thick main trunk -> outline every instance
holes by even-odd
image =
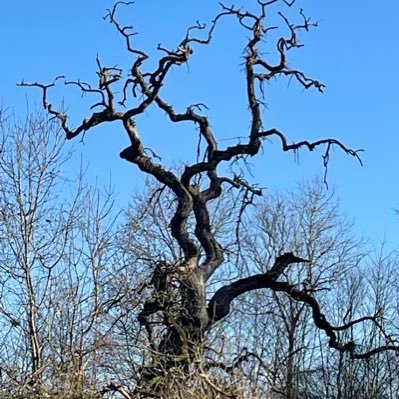
[[[151,363],[144,367],[142,374],[142,386],[141,393],[149,396],[162,397],[162,392],[165,386],[165,381],[172,377],[183,381],[189,370],[189,366],[197,361],[201,360],[204,333],[209,324],[205,293],[205,285],[201,274],[192,273],[179,277],[171,283],[165,280],[165,285],[158,280],[154,286],[154,292],[152,296],[147,302],[139,317],[140,322],[145,325],[152,341],[154,352]],[[162,324],[165,329],[161,337],[155,336],[151,319],[156,312],[158,319],[162,316]]]
[[[180,298],[178,306],[172,305],[165,314],[165,324],[168,329],[161,342],[159,349],[163,353],[172,355],[180,361],[190,359],[192,360],[196,353],[196,348],[202,344],[203,333],[208,323],[208,315],[206,306],[205,293],[204,287],[200,280],[191,277],[180,282]]]

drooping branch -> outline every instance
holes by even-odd
[[[286,253],[276,258],[274,266],[267,272],[238,280],[217,290],[209,302],[208,309],[210,320],[210,325],[226,317],[230,312],[230,308],[232,301],[241,295],[257,289],[270,289],[277,292],[283,292],[293,299],[306,304],[311,308],[313,321],[316,327],[325,332],[329,339],[329,346],[341,352],[348,352],[353,359],[366,359],[378,353],[386,351],[394,351],[399,352],[399,346],[391,345],[382,346],[363,353],[356,353],[356,342],[350,341],[344,344],[340,343],[336,332],[345,330],[357,324],[367,321],[373,322],[384,334],[383,330],[375,317],[367,316],[350,322],[342,326],[335,327],[330,324],[321,309],[317,299],[304,290],[301,290],[295,285],[284,282],[277,281],[289,264],[296,263],[305,263],[310,261],[295,256],[291,253]]]
[[[295,256],[292,252],[285,253],[277,257],[273,266],[268,272],[251,276],[247,278],[240,279],[230,284],[219,289],[209,301],[208,310],[211,322],[214,323],[226,317],[230,312],[230,306],[233,300],[243,294],[257,289],[266,288],[276,289],[278,287],[277,280],[291,263],[306,263],[310,261]],[[289,286],[292,288],[295,286]]]

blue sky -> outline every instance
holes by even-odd
[[[291,141],[329,137],[338,138],[351,147],[364,149],[362,167],[354,160],[336,151],[332,154],[329,172],[329,185],[336,186],[345,213],[355,218],[358,231],[380,241],[385,237],[396,246],[398,221],[393,212],[399,205],[397,174],[398,169],[399,93],[399,49],[397,35],[397,18],[399,7],[397,0],[366,1],[362,0],[297,0],[311,18],[319,23],[320,27],[299,37],[306,47],[292,54],[290,63],[326,84],[325,95],[303,90],[294,83],[283,79],[267,87],[268,108],[264,113],[266,126],[279,128]],[[105,65],[128,66],[130,61],[122,40],[109,23],[101,18],[113,2],[104,0],[95,2],[71,0],[67,2],[21,0],[2,4],[1,45],[3,60],[0,64],[2,102],[18,114],[23,114],[40,102],[40,91],[16,87],[20,80],[50,82],[57,75],[66,75],[68,79],[80,79],[95,83],[96,57],[98,53]],[[241,68],[243,36],[239,34],[233,21],[225,20],[216,31],[214,45],[196,49],[188,65],[174,70],[165,89],[165,98],[182,110],[191,103],[203,102],[207,104],[215,134],[228,146],[236,136],[244,136],[249,123],[243,88],[243,76]],[[184,34],[186,27],[197,20],[208,22],[218,10],[218,1],[176,0],[137,0],[133,7],[123,9],[122,20],[135,26],[139,34],[136,38],[137,45],[153,54],[158,42],[173,49]],[[76,163],[81,152],[85,163],[89,163],[89,177],[108,183],[110,176],[122,202],[143,183],[143,177],[130,165],[119,159],[118,154],[129,143],[119,126],[108,125],[89,132],[82,143],[74,143],[77,150]],[[252,162],[253,181],[267,188],[288,188],[301,179],[323,173],[321,153],[300,152],[298,160],[291,154],[282,154],[277,141],[265,144],[263,155]],[[141,117],[138,124],[147,147],[153,147],[167,165],[193,158],[195,154],[196,133],[188,126],[173,127],[159,112],[151,111]],[[76,91],[61,86],[50,95],[56,105],[64,102],[78,123],[86,116],[85,110],[91,99],[81,99]],[[266,43],[264,50],[273,54],[273,48]],[[242,2],[252,6],[256,1],[247,0]]]

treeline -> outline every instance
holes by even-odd
[[[1,116],[0,192],[0,398],[71,398],[145,397],[138,393],[146,365],[165,353],[158,353],[153,343],[163,338],[162,319],[157,328],[155,312],[151,332],[140,321],[144,306],[160,300],[154,297],[155,270],[161,262],[168,264],[178,263],[183,254],[170,233],[169,224],[177,205],[170,190],[150,180],[142,192],[133,197],[129,206],[120,210],[111,190],[88,186],[83,173],[71,174],[62,132],[39,113],[21,122]],[[290,192],[267,192],[261,199],[251,203],[229,190],[211,204],[212,230],[226,253],[225,266],[214,274],[206,285],[209,295],[236,278],[269,271],[279,254],[292,252],[310,262],[292,264],[283,272],[287,282],[316,297],[332,325],[346,327],[337,330],[340,340],[353,343],[353,351],[364,352],[398,342],[398,259],[396,253],[381,248],[370,250],[370,244],[354,235],[352,223],[341,213],[335,194],[316,179],[301,184]],[[381,399],[396,398],[399,384],[398,359],[395,351],[383,351],[365,360],[351,359],[350,353],[329,349],[328,337],[314,325],[311,307],[284,293],[270,290],[254,290],[234,300],[230,316],[221,321],[208,333],[187,370],[179,368],[158,371],[163,377],[163,398],[238,398]],[[365,316],[374,316],[354,325],[344,325]]]

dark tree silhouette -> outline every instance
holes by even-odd
[[[158,262],[151,282],[153,292],[144,305],[138,319],[146,329],[154,352],[158,354],[143,370],[143,386],[150,391],[154,385],[161,387],[162,375],[172,366],[185,368],[196,358],[205,333],[218,321],[228,316],[232,301],[244,293],[259,289],[268,289],[284,292],[295,300],[303,302],[311,308],[315,325],[327,334],[330,346],[343,353],[348,352],[352,358],[367,358],[376,353],[387,350],[397,350],[397,346],[389,345],[361,353],[354,342],[340,342],[337,332],[367,320],[378,325],[377,318],[370,316],[336,327],[329,323],[312,293],[281,279],[288,264],[308,262],[290,252],[280,254],[268,272],[239,279],[228,285],[220,287],[211,297],[207,299],[207,283],[211,277],[225,262],[225,251],[216,238],[212,227],[209,205],[226,190],[231,188],[244,190],[246,204],[262,191],[251,185],[241,176],[221,175],[219,166],[241,159],[258,155],[265,139],[275,137],[281,144],[282,151],[295,151],[303,148],[312,151],[319,147],[324,147],[323,166],[327,167],[331,148],[336,147],[359,160],[358,150],[353,150],[334,138],[325,138],[313,142],[305,140],[289,144],[286,134],[275,128],[265,129],[261,109],[263,102],[263,85],[277,77],[284,76],[294,80],[305,89],[313,88],[322,93],[324,87],[322,83],[309,77],[303,72],[288,66],[287,55],[290,50],[301,47],[297,35],[315,26],[301,8],[299,12],[300,24],[293,24],[284,14],[284,9],[294,6],[295,1],[280,0],[258,1],[258,12],[254,13],[232,6],[221,5],[221,10],[208,27],[198,22],[187,29],[185,36],[173,51],[158,45],[160,56],[154,70],[146,70],[147,53],[135,47],[133,27],[121,25],[116,16],[118,9],[131,3],[117,2],[108,12],[106,17],[114,26],[125,41],[127,50],[134,59],[125,79],[122,70],[116,67],[104,67],[97,58],[98,87],[79,81],[65,81],[66,85],[75,85],[84,93],[99,95],[100,100],[91,107],[99,110],[91,113],[77,128],[70,128],[67,115],[55,107],[49,100],[49,90],[63,77],[59,76],[50,84],[20,82],[20,86],[33,86],[41,89],[43,107],[59,121],[68,139],[72,139],[106,122],[119,122],[132,143],[120,153],[121,158],[136,165],[143,173],[150,175],[173,192],[176,199],[176,208],[170,222],[171,233],[181,250],[183,256],[172,264]],[[162,91],[166,78],[173,67],[181,66],[194,56],[196,47],[210,44],[216,27],[226,18],[233,18],[246,33],[248,39],[245,47],[244,64],[247,103],[250,111],[249,129],[245,141],[222,148],[207,116],[202,113],[203,104],[189,105],[184,112],[178,112],[164,99]],[[165,112],[170,121],[175,123],[188,122],[197,127],[206,146],[203,160],[187,165],[181,173],[171,171],[161,164],[153,152],[147,150],[135,122],[150,106],[154,106]],[[264,57],[264,40],[275,27],[268,24],[269,12],[280,6],[279,14],[289,36],[277,38],[274,48],[279,59],[273,64]],[[123,87],[119,100],[115,88],[117,84]],[[192,233],[187,225],[192,219],[195,226]]]

